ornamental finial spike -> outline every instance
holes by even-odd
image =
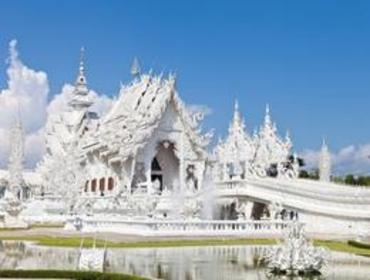
[[[267,124],[271,123],[270,111],[270,107],[269,104],[266,104],[265,115],[265,124]]]
[[[79,88],[79,90],[86,91],[85,88],[87,85],[87,83],[85,73],[85,48],[83,47],[81,47],[80,51],[80,55],[79,70],[76,81],[76,88]]]
[[[239,106],[238,101],[239,100],[235,99],[234,106],[234,112],[240,111],[239,110]]]
[[[234,125],[235,125],[239,124],[240,120],[239,105],[237,99],[235,99],[234,108],[234,112],[233,121]]]
[[[80,75],[84,75],[84,66],[85,52],[85,48],[83,47],[81,47],[80,52],[80,57],[79,72]]]
[[[326,140],[326,139],[324,136],[322,139],[322,147],[327,147]]]
[[[139,61],[137,57],[134,57],[133,62],[132,62],[130,71],[131,75],[135,77],[139,75],[140,75],[141,71],[141,69]]]

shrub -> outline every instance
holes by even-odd
[[[349,242],[348,240],[348,245],[351,246],[358,248],[365,249],[370,249],[370,244],[368,243],[363,243],[358,241],[350,240]]]
[[[54,278],[65,279],[88,280],[143,280],[146,279],[141,277],[122,274],[112,273],[107,273],[84,271],[74,271],[52,270],[0,270],[0,277],[3,278],[31,278],[29,279],[36,278]]]

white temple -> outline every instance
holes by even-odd
[[[209,150],[211,133],[203,133],[201,129],[202,114],[190,112],[179,96],[176,86],[176,77],[172,74],[166,76],[142,72],[137,58],[131,67],[132,81],[122,86],[113,107],[103,116],[99,116],[89,108],[95,103],[88,90],[82,51],[80,64],[73,95],[65,112],[49,116],[45,130],[46,153],[33,175],[42,177],[24,198],[22,216],[30,222],[60,221],[65,222],[68,229],[81,229],[87,231],[108,231],[148,234],[172,234],[180,232],[184,234],[244,234],[249,231],[265,231],[278,230],[284,227],[286,220],[297,219],[307,224],[307,231],[320,232],[340,231],[352,232],[354,219],[365,225],[370,224],[370,190],[358,189],[358,195],[354,195],[350,187],[330,183],[330,159],[328,151],[323,148],[320,170],[321,181],[304,180],[298,178],[299,171],[298,158],[292,150],[292,142],[288,133],[285,138],[280,136],[267,106],[263,123],[257,131],[251,134],[247,131],[237,101],[227,137],[219,142],[211,154]],[[21,150],[13,149],[9,165],[10,183],[17,187],[22,186]],[[20,148],[21,143],[17,137],[13,137]]]

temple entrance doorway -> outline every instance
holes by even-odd
[[[164,141],[158,146],[157,153],[153,159],[151,165],[151,181],[154,188],[158,187],[161,192],[165,189],[172,190],[175,184],[178,184],[179,180],[179,160],[175,154],[175,148],[174,144]]]
[[[151,167],[151,181],[154,185],[155,184],[158,182],[159,186],[159,190],[162,191],[163,189],[163,173],[161,168],[156,157],[152,160]]]

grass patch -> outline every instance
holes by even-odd
[[[143,248],[178,247],[201,246],[221,246],[244,245],[272,245],[276,244],[276,239],[231,239],[208,239],[186,240],[170,240],[150,241],[128,242],[118,242],[106,241],[99,239],[96,240],[96,246],[101,248],[105,246],[109,248]],[[81,237],[58,237],[36,236],[9,236],[7,237],[0,237],[0,240],[29,241],[32,241],[39,245],[48,246],[71,247],[79,247],[81,244]],[[314,240],[314,245],[324,247],[330,250],[367,256],[370,256],[370,248],[364,248],[355,246],[350,242],[345,241],[323,240]],[[94,239],[90,237],[85,237],[83,242],[84,247],[91,247],[94,243]]]
[[[362,248],[351,245],[351,243],[345,241],[341,241],[321,240],[315,240],[314,243],[315,246],[321,246],[329,249],[335,251],[349,253],[366,256],[370,257],[370,248]]]
[[[112,273],[89,272],[87,271],[75,271],[53,270],[0,270],[0,277],[3,278],[41,278],[39,279],[46,278],[70,279],[83,280],[145,280],[146,278],[141,277],[122,274]]]
[[[197,246],[219,246],[242,245],[269,245],[277,243],[272,239],[221,239],[187,240],[176,240],[154,241],[126,242],[119,242],[105,241],[97,238],[96,243],[96,247],[104,247],[105,245],[109,248],[141,248],[164,247],[174,247]],[[63,238],[59,237],[53,237],[37,236],[33,237],[21,236],[17,237],[0,237],[0,240],[29,241],[35,242],[39,245],[49,246],[72,247],[79,247],[81,243],[81,237],[67,237]],[[84,247],[91,247],[94,243],[94,239],[90,237],[88,238],[84,238]]]
[[[9,232],[23,230],[28,230],[29,228],[22,229],[16,228],[0,228],[0,232]]]

